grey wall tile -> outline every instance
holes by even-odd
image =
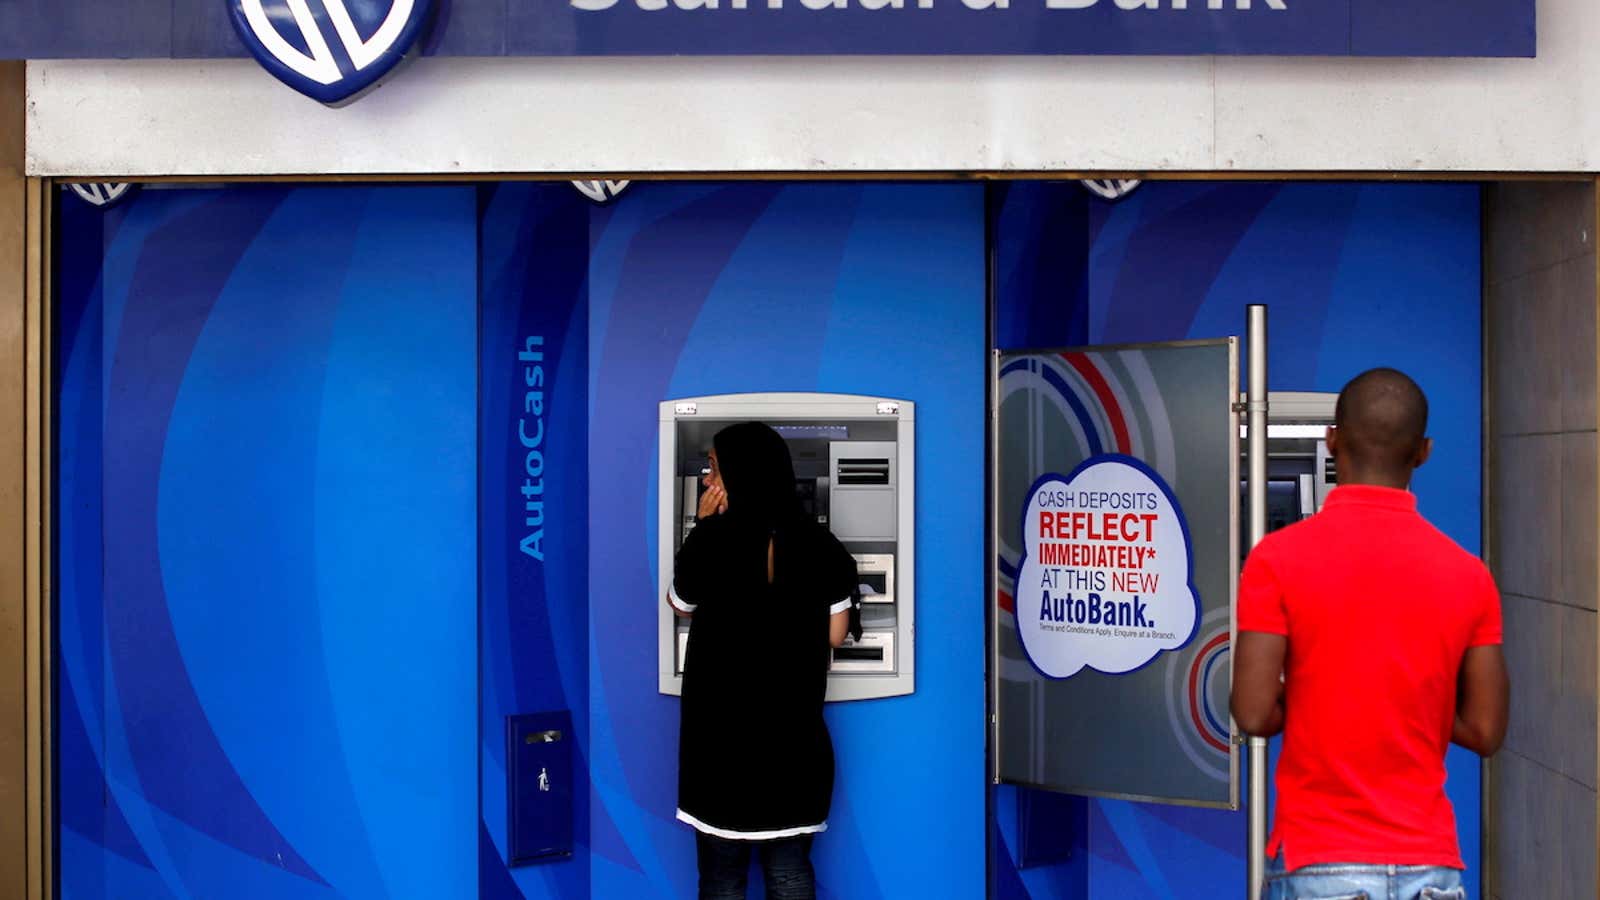
[[[1597,472],[1600,468],[1600,444],[1594,431],[1562,435],[1562,457],[1560,473],[1560,485],[1562,513],[1559,546],[1561,580],[1558,598],[1561,602],[1591,610],[1600,608],[1600,563],[1597,559],[1597,533],[1600,529],[1600,486],[1597,482]]]
[[[1597,649],[1600,645],[1599,616],[1594,612],[1561,606],[1561,675],[1560,692],[1551,723],[1557,754],[1558,770],[1567,777],[1591,789],[1596,788],[1597,738],[1600,728],[1597,723],[1596,668]]]
[[[1534,865],[1529,850],[1531,839],[1528,828],[1522,827],[1532,813],[1529,780],[1530,764],[1511,750],[1503,750],[1494,759],[1491,785],[1493,817],[1494,881],[1490,889],[1502,895],[1520,896],[1518,886],[1526,882],[1529,876],[1525,872]]]
[[[1560,866],[1562,879],[1560,894],[1547,895],[1571,898],[1592,898],[1597,896],[1596,858],[1597,851],[1596,811],[1597,795],[1594,790],[1581,788],[1569,783],[1562,788],[1561,807],[1562,813]],[[1528,822],[1528,827],[1538,827],[1538,822]]]
[[[1495,441],[1492,468],[1493,508],[1492,512],[1493,556],[1496,577],[1502,591],[1547,600],[1556,599],[1560,586],[1560,530],[1562,521],[1561,476],[1563,438],[1559,435],[1504,437]]]
[[[1522,898],[1547,898],[1564,897],[1559,886],[1566,880],[1561,861],[1563,849],[1563,784],[1572,784],[1560,776],[1515,753],[1503,752],[1496,757],[1495,795],[1498,881],[1502,896]]]
[[[1510,713],[1506,747],[1515,753],[1553,768],[1558,766],[1556,734],[1552,724],[1561,691],[1562,606],[1506,593],[1502,598],[1505,627],[1504,651],[1511,682]]]
[[[1596,439],[1596,339],[1595,200],[1593,182],[1501,185],[1485,189],[1485,256],[1492,429],[1491,512],[1496,573],[1504,592],[1507,661],[1512,673],[1512,722],[1506,748],[1494,762],[1496,877],[1486,890],[1498,897],[1596,897],[1596,655],[1600,652],[1597,526],[1600,522],[1600,448]]]
[[[1493,286],[1489,294],[1491,424],[1496,435],[1557,432],[1562,428],[1562,362],[1564,326],[1555,269],[1545,268]]]
[[[1485,248],[1490,279],[1498,283],[1578,255],[1593,247],[1595,240],[1595,205],[1592,181],[1572,182],[1524,182],[1493,185],[1485,193],[1487,220]]]
[[[1574,785],[1555,772],[1532,761],[1527,761],[1530,806],[1528,817],[1512,825],[1530,832],[1526,843],[1532,864],[1519,885],[1525,892],[1518,895],[1530,898],[1551,898],[1565,896],[1561,887],[1565,880],[1562,861],[1568,843],[1562,825],[1568,792]]]
[[[1558,264],[1553,271],[1552,286],[1558,293],[1562,317],[1562,413],[1563,431],[1594,430],[1596,426],[1596,373],[1597,369],[1596,318],[1597,305],[1596,260],[1594,253],[1590,252]]]

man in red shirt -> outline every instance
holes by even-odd
[[[1278,768],[1275,820],[1267,851],[1267,899],[1336,898],[1407,900],[1464,897],[1454,813],[1445,792],[1445,754],[1451,741],[1487,757],[1497,751],[1505,735],[1509,688],[1501,648],[1500,594],[1484,564],[1422,518],[1408,489],[1412,472],[1429,458],[1426,397],[1412,380],[1394,369],[1374,369],[1353,379],[1340,394],[1327,441],[1340,481],[1319,514],[1268,536],[1248,557],[1240,585],[1231,706],[1240,730],[1255,736],[1285,735]]]

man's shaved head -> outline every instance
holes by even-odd
[[[1376,368],[1358,375],[1345,386],[1338,397],[1335,415],[1338,448],[1357,469],[1387,473],[1409,473],[1425,456],[1428,407],[1425,395],[1411,378],[1393,368]]]

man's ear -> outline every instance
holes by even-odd
[[[1324,440],[1330,456],[1336,456],[1337,432],[1337,428],[1333,425],[1329,425],[1326,430]]]
[[[1433,439],[1425,437],[1420,443],[1419,447],[1412,460],[1412,469],[1421,467],[1430,458],[1433,447]]]

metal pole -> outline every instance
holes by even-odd
[[[990,784],[1000,784],[1000,731],[998,721],[1000,694],[999,608],[997,604],[997,558],[999,542],[999,397],[1000,350],[991,351],[989,393],[989,406],[988,518],[989,538],[985,563],[989,573],[986,581],[989,631],[988,687]]]
[[[1267,364],[1267,306],[1259,304],[1248,305],[1248,393],[1247,397],[1248,441],[1249,546],[1253,549],[1265,536],[1268,417]],[[1267,742],[1264,738],[1251,737],[1248,741],[1249,778],[1247,808],[1248,814],[1247,900],[1260,900],[1263,885],[1267,828]]]

